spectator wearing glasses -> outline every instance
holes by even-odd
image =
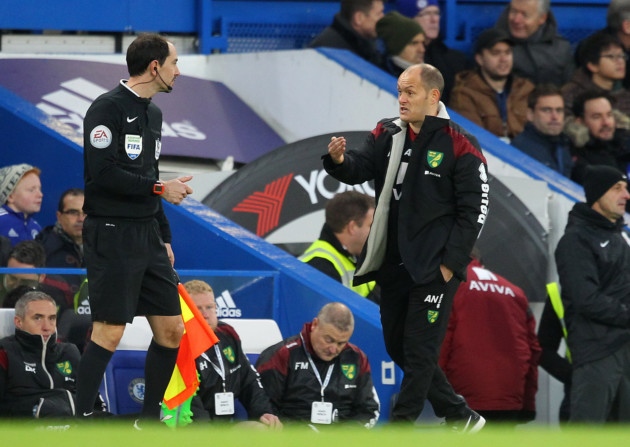
[[[83,253],[83,242],[82,233],[85,216],[83,211],[84,193],[81,188],[72,188],[63,192],[60,198],[56,214],[57,222],[53,225],[44,228],[37,238],[43,245],[46,255],[46,267],[65,268],[85,268]],[[64,275],[73,293],[77,292],[83,280],[83,275]]]
[[[625,54],[630,58],[630,0],[611,0],[608,6],[606,17],[606,27],[596,32],[597,33],[604,32],[616,37],[623,46]],[[624,88],[630,88],[630,71],[626,69],[626,75],[623,81]],[[580,56],[580,51],[582,42],[579,42],[575,53],[577,65],[581,65]]]
[[[561,88],[565,104],[565,115],[570,116],[572,107],[576,97],[580,94],[587,91],[596,91],[608,94],[615,99],[615,108],[627,115],[630,114],[630,91],[623,87],[623,81],[625,77],[627,56],[621,43],[615,36],[605,32],[598,32],[585,39],[581,44],[579,50],[579,58],[581,65],[575,72],[571,80]]]

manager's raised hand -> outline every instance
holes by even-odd
[[[328,152],[332,159],[335,164],[342,164],[344,160],[344,155],[346,148],[346,141],[345,137],[337,137],[333,136],[328,146]]]

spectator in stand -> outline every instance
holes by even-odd
[[[234,414],[234,400],[238,399],[246,409],[250,420],[259,422],[271,428],[281,428],[282,424],[273,411],[269,398],[262,386],[258,373],[250,363],[242,348],[239,336],[232,326],[218,320],[213,289],[208,283],[198,280],[192,280],[183,284],[202,315],[219,339],[219,343],[200,356],[196,361],[200,384],[197,393],[193,398],[191,406],[194,421],[221,421],[230,420]],[[221,407],[217,409],[217,402],[221,402]]]
[[[82,231],[85,215],[83,211],[84,193],[82,189],[74,188],[64,191],[60,198],[56,214],[57,220],[56,225],[45,227],[36,239],[42,243],[46,253],[46,267],[67,268],[84,268]],[[68,282],[73,296],[79,289],[85,275],[65,275],[64,279]]]
[[[607,13],[607,26],[605,30],[616,37],[621,43],[627,57],[626,62],[630,56],[630,0],[611,0]],[[630,70],[626,70],[625,79],[624,77],[623,85],[626,89],[630,89]]]
[[[538,161],[569,178],[571,174],[573,163],[570,151],[570,145],[568,137],[563,133],[564,119],[564,102],[559,88],[552,84],[540,84],[530,94],[527,101],[527,121],[523,131],[513,139],[511,144]]]
[[[568,117],[571,113],[571,109],[574,100],[577,95],[588,90],[607,92],[616,100],[616,108],[625,114],[630,114],[630,91],[623,87],[622,82],[625,76],[627,56],[620,42],[613,36],[605,32],[600,32],[590,36],[581,43],[580,50],[580,59],[583,63],[575,72],[571,80],[561,88],[565,103],[565,111]]]
[[[354,191],[347,191],[336,195],[327,202],[325,209],[325,222],[321,231],[319,239],[310,246],[299,259],[324,273],[362,296],[378,303],[378,294],[374,292],[375,285],[374,281],[359,285],[353,286],[352,282],[357,260],[365,244],[373,219],[375,204],[373,197]]]
[[[7,308],[13,308],[17,302],[10,301],[8,293],[19,286],[23,285],[36,288],[51,296],[55,300],[60,315],[65,310],[70,307],[68,299],[69,290],[66,283],[62,279],[42,273],[14,273],[12,274],[6,273],[3,278],[3,293],[7,296],[2,301],[2,307]],[[9,258],[7,264],[8,268],[32,269],[37,268],[43,268],[45,265],[45,253],[41,244],[33,240],[20,242],[14,246],[9,254]],[[15,296],[15,301],[20,297]]]
[[[630,308],[628,304],[628,294],[630,290],[630,247],[623,229],[626,204],[629,198],[627,176],[616,168],[601,165],[587,167],[583,186],[587,203],[576,203],[569,214],[566,229],[555,250],[555,256],[568,329],[568,340],[571,352],[572,365],[570,423],[602,424],[609,418],[614,408],[618,412],[616,419],[623,422],[630,422]]]
[[[573,106],[574,117],[569,119],[565,124],[565,131],[571,140],[571,150],[574,160],[574,166],[571,177],[576,183],[583,184],[585,168],[589,165],[605,165],[617,168],[623,172],[627,172],[627,166],[630,159],[630,132],[625,128],[619,127],[630,125],[630,119],[622,114],[613,112],[613,105],[614,101],[607,93],[599,91],[586,91],[576,97]]]
[[[80,356],[78,349],[73,344],[57,342],[56,324],[57,310],[55,301],[48,295],[40,291],[30,291],[20,298],[15,305],[15,334],[0,340],[0,416],[5,417],[40,418],[45,417],[70,417],[75,415],[75,397],[77,372]]]
[[[41,225],[31,216],[40,211],[43,195],[41,189],[40,170],[28,164],[20,164],[0,168],[0,212],[0,235],[8,237],[13,245],[21,241],[34,239],[41,230]]]
[[[535,334],[536,323],[523,290],[483,266],[478,250],[473,250],[473,259],[467,269],[467,281],[460,285],[455,296],[444,342],[442,346],[439,364],[456,392],[464,396],[470,407],[489,421],[508,423],[524,423],[535,419],[536,411],[535,400],[538,376],[538,363],[541,350]],[[484,320],[493,324],[480,324]]]
[[[561,86],[569,81],[574,69],[574,62],[573,53],[569,41],[558,34],[556,20],[550,9],[550,0],[511,0],[496,22],[495,27],[509,33],[514,42],[514,73],[519,76],[525,77],[531,80],[534,84],[551,83]]]
[[[475,43],[475,60],[478,66],[476,70],[467,70],[458,74],[456,78],[456,83],[451,95],[450,108],[509,143],[511,139],[517,135],[523,130],[527,117],[525,113],[528,95],[533,91],[535,86],[528,80],[513,74],[513,42],[507,33],[494,28],[482,32],[478,37]]]
[[[340,11],[334,17],[332,24],[326,28],[308,45],[312,48],[325,47],[343,49],[348,50],[379,67],[383,68],[384,57],[378,47],[376,24],[384,15],[384,5],[383,0],[341,0]]]
[[[454,87],[456,74],[471,67],[471,63],[463,52],[447,47],[440,35],[440,8],[437,0],[396,0],[394,7],[402,14],[418,22],[424,31],[425,39],[424,45],[425,49],[424,62],[434,66],[442,73],[444,80],[444,88],[441,99],[444,104],[449,105],[452,88]]]
[[[356,346],[348,342],[354,330],[354,318],[351,311],[343,303],[333,302],[325,305],[311,322],[304,325],[301,332],[274,345],[262,352],[256,364],[266,391],[277,414],[284,419],[307,422],[319,426],[340,422],[356,422],[370,429],[378,422],[380,405],[372,380],[370,367],[367,356]]]
[[[385,45],[387,53],[385,64],[385,70],[397,77],[407,68],[412,65],[424,62],[425,48],[424,44],[425,40],[425,36],[422,27],[414,20],[408,18],[394,11],[388,13],[378,21],[376,26],[378,35],[383,41]]]
[[[595,34],[603,32],[615,37],[622,46],[627,57],[630,58],[630,0],[611,0],[608,6],[607,15],[607,26],[593,34]],[[575,54],[576,66],[582,65],[581,54],[581,47],[584,40],[578,43]],[[625,77],[623,81],[623,85],[626,89],[630,89],[630,70],[626,70]]]

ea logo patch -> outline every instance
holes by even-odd
[[[145,387],[145,383],[144,378],[135,378],[129,383],[128,390],[130,397],[136,402],[140,404],[144,402]]]
[[[92,130],[90,134],[90,141],[92,146],[99,149],[103,149],[109,147],[112,141],[112,134],[109,128],[103,125],[99,125]]]

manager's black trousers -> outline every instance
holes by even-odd
[[[455,393],[438,364],[439,353],[446,331],[454,297],[460,281],[453,277],[448,283],[444,283],[441,273],[437,272],[436,279],[426,284],[415,284],[403,265],[381,269],[378,281],[381,287],[381,296],[380,311],[386,349],[391,358],[402,369],[404,374],[399,395],[392,413],[392,421],[415,421],[422,412],[425,400],[429,399],[437,416],[449,419],[457,419],[467,416],[470,411],[463,397]]]

